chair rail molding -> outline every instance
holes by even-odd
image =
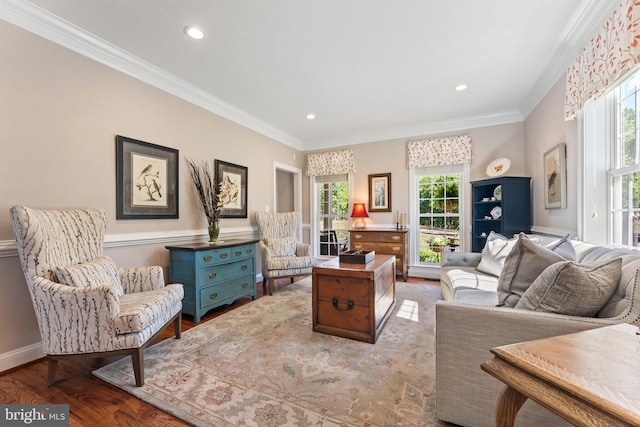
[[[169,243],[200,240],[204,241],[208,239],[208,234],[207,230],[179,230],[175,231],[137,233],[107,234],[104,241],[103,248],[112,248],[156,244],[165,244]],[[258,232],[256,227],[236,227],[232,228],[221,228],[220,237],[229,239],[236,238],[258,238]],[[0,243],[0,258],[13,257],[18,257],[16,240],[2,240]]]

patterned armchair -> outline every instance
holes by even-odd
[[[256,220],[258,225],[260,238],[260,249],[262,266],[263,286],[267,284],[268,294],[272,296],[273,278],[291,277],[292,282],[295,275],[311,274],[313,266],[316,265],[316,259],[309,255],[309,244],[299,243],[295,237],[300,219],[300,214],[296,212],[280,213],[268,213],[256,212]]]
[[[180,339],[183,289],[181,284],[165,285],[161,267],[153,267],[118,269],[110,258],[103,256],[103,243],[107,220],[105,212],[94,209],[39,210],[18,206],[9,209],[21,263],[31,296],[41,335],[43,348],[48,360],[48,385],[53,385],[59,360],[81,357],[100,357],[109,355],[130,354],[133,364],[136,386],[144,385],[143,349],[172,321],[176,337]]]

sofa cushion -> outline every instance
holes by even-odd
[[[573,245],[570,238],[570,233],[561,238],[546,245],[547,248],[560,255],[567,260],[572,261],[577,261],[577,255]]]
[[[119,278],[117,267],[110,257],[102,256],[94,260],[69,266],[56,267],[53,272],[58,283],[78,287],[105,285],[114,287],[117,295],[120,297],[125,294]]]
[[[517,238],[510,239],[498,233],[491,231],[487,239],[484,247],[482,251],[482,257],[480,262],[477,267],[478,271],[498,277],[500,276],[506,257],[510,252],[517,241]]]
[[[587,317],[592,317],[596,315],[612,296],[620,281],[622,261],[620,257],[615,259],[593,264],[580,264],[570,261],[557,262],[547,268],[536,278],[517,303],[515,308],[569,315]]]
[[[497,292],[498,294],[499,304],[509,307],[515,307],[518,301],[532,283],[548,266],[557,262],[566,261],[563,257],[550,249],[535,243],[521,235],[510,253],[507,257],[501,274],[499,278]]]

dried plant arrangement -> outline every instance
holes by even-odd
[[[204,161],[199,164],[190,159],[186,159],[188,167],[197,195],[201,202],[200,206],[207,219],[210,242],[216,242],[218,238],[219,228],[219,221],[222,217],[221,212],[221,205],[219,196],[216,192],[215,179],[213,172],[207,161]]]

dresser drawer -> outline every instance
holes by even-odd
[[[404,243],[404,234],[400,234],[392,231],[386,232],[379,232],[351,232],[351,238],[353,242],[393,242]]]
[[[246,294],[255,286],[253,274],[245,276],[212,286],[207,287],[200,290],[200,309],[215,305],[219,305],[226,300],[235,299]]]
[[[248,258],[248,259],[236,261],[228,264],[208,267],[204,267],[200,270],[200,274],[202,286],[206,286],[222,282],[234,277],[243,276],[241,275],[249,274],[254,272],[254,258]]]
[[[404,255],[405,246],[401,244],[389,243],[383,243],[361,242],[356,242],[350,245],[352,249],[359,250],[371,251],[372,250],[378,253],[382,254],[397,255],[399,256]]]
[[[254,256],[254,245],[242,245],[244,246],[233,247],[235,248],[230,248],[231,259],[235,260]]]
[[[214,265],[218,264],[222,262],[228,262],[231,258],[231,248],[222,248],[220,249],[214,249],[203,251],[197,253],[197,261],[198,265],[203,266]]]

